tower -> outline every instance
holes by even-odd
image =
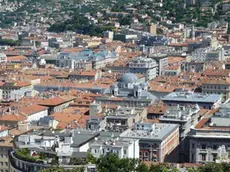
[[[95,116],[102,111],[101,106],[101,105],[94,102],[90,104],[89,109],[89,113],[90,117],[94,117]]]
[[[191,35],[191,39],[194,40],[195,40],[195,32],[194,25],[192,26]]]
[[[156,35],[157,33],[157,25],[152,23],[150,24],[148,24],[147,27],[147,32],[149,32],[151,34]]]
[[[137,98],[141,96],[141,93],[142,89],[139,85],[135,85],[133,90],[133,94],[135,98]]]
[[[111,87],[111,94],[115,96],[117,96],[119,91],[117,84],[113,84]]]

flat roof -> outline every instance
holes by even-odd
[[[174,101],[191,102],[201,102],[214,103],[219,100],[221,99],[221,95],[217,94],[205,94],[201,93],[187,92],[173,92],[171,93],[170,93],[162,98],[161,99],[161,100],[166,101]]]
[[[150,131],[143,129],[138,129],[134,130],[128,129],[125,131],[120,135],[121,137],[130,138],[134,138],[144,140],[154,140],[161,141],[165,139],[167,137],[174,131],[178,128],[179,128],[179,125],[175,124],[157,123],[155,123],[152,131]],[[142,125],[141,123],[138,125]]]

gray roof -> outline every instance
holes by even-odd
[[[123,133],[119,136],[129,138],[134,138],[142,140],[152,140],[161,141],[163,140],[173,132],[180,126],[176,124],[174,124],[156,123],[152,125],[154,126],[152,130],[153,131],[143,130],[133,130],[129,129],[123,132]],[[142,125],[142,123],[139,123],[139,125]],[[147,123],[143,123],[143,125],[145,124]]]
[[[72,155],[72,157],[77,158],[86,158],[87,156],[87,152],[73,152]]]
[[[197,103],[201,102],[214,103],[221,99],[221,95],[217,94],[205,94],[189,92],[173,92],[169,94],[162,98],[161,99],[161,100],[166,101],[175,101],[188,102],[192,102],[196,103],[197,101]]]
[[[126,83],[135,83],[139,81],[137,80],[139,80],[135,74],[131,73],[127,73],[123,75],[120,79],[121,82]]]
[[[73,137],[73,145],[72,143],[71,147],[79,147],[92,140],[96,137],[100,135],[100,133],[98,132],[86,130],[74,130]]]

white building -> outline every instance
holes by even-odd
[[[131,73],[135,73],[136,75],[136,73],[143,74],[146,78],[146,80],[150,80],[154,79],[157,75],[157,66],[158,66],[155,60],[150,58],[138,57],[133,59],[132,58],[132,62],[131,60],[129,64],[129,69]]]
[[[97,137],[98,137],[100,133],[82,129],[80,130],[76,129],[74,130],[51,131],[49,130],[39,130],[33,131],[29,133],[21,135],[15,140],[16,149],[29,148],[31,154],[39,154],[39,152],[43,152],[50,155],[43,159],[44,163],[33,163],[33,167],[31,167],[31,162],[23,161],[24,165],[24,171],[31,171],[26,169],[30,168],[34,168],[34,171],[39,171],[36,169],[44,169],[43,164],[49,165],[52,166],[52,165],[48,163],[50,158],[48,157],[51,155],[56,154],[58,158],[58,163],[61,165],[65,165],[67,169],[75,168],[74,164],[71,164],[68,168],[71,158],[85,158],[91,142]],[[15,160],[16,161],[22,160],[18,156]]]
[[[139,140],[140,151],[139,152],[139,159],[142,161],[166,162],[172,162],[172,159],[175,163],[176,162],[178,158],[178,154],[173,150],[176,149],[179,144],[179,125],[174,124],[154,123],[156,124],[146,123],[136,123],[133,130],[129,129],[125,131],[120,135],[122,138],[137,139]],[[174,152],[176,153],[171,153]]]
[[[230,129],[229,125],[230,119],[229,108],[230,110],[230,104],[226,102],[226,104],[221,105],[217,112],[216,112],[211,116],[207,116],[203,117],[200,121],[195,127],[191,128],[191,132],[189,134],[189,162],[194,163],[209,163],[219,161],[219,162],[227,160],[228,156],[228,154],[226,158],[225,154],[229,152],[230,148],[230,135],[229,131]]]
[[[191,56],[191,60],[194,61],[202,62],[207,61],[221,61],[225,60],[224,55],[224,49],[222,48],[213,49],[210,47],[206,48],[199,48],[192,52]]]
[[[48,116],[48,107],[38,105],[34,104],[34,105],[27,106],[22,108],[19,110],[21,114],[25,115],[26,117],[27,115],[27,120],[28,122],[37,121],[42,118],[46,116]]]
[[[7,62],[7,58],[6,54],[2,53],[0,53],[0,63],[6,63]]]
[[[117,138],[115,139],[95,139],[95,142],[91,144],[91,151],[92,155],[98,158],[101,156],[105,155],[110,152],[110,153],[114,153],[118,155],[119,158],[132,158],[139,159],[139,140],[137,139],[118,138]]]
[[[22,99],[24,97],[32,97],[36,96],[39,92],[35,90],[31,89],[23,89],[21,90],[14,90],[10,92],[10,98],[8,99],[15,101]]]
[[[0,125],[0,138],[3,137],[8,136],[9,133],[8,128],[9,127],[3,126]]]

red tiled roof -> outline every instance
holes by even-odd
[[[44,111],[48,109],[48,107],[46,107],[34,104],[35,105],[30,105],[22,108],[18,111],[21,111],[19,112],[25,115],[31,115],[39,112]]]
[[[22,121],[23,121],[27,119],[24,115],[18,114],[7,114],[3,115],[1,118],[0,116],[0,121],[19,121],[17,122]]]
[[[203,118],[203,119],[199,121],[197,125],[194,127],[197,129],[199,129],[203,127],[210,119],[211,118]]]

